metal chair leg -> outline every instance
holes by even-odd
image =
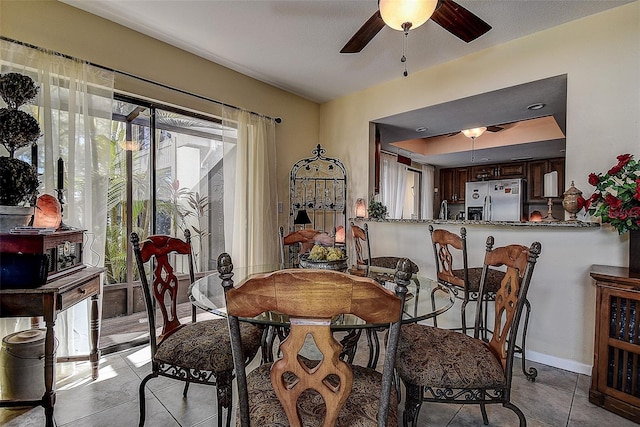
[[[525,353],[526,343],[526,338],[528,326],[529,318],[531,310],[531,305],[528,299],[525,299],[524,303],[526,308],[525,319],[523,329],[523,334],[521,342],[521,346],[522,370],[527,379],[532,382],[535,382],[537,375],[537,369],[531,366],[527,371],[526,364],[526,357]]]
[[[526,419],[524,415],[520,409],[517,406],[510,402],[506,402],[508,403],[503,403],[503,406],[507,408],[512,410],[518,416],[519,420],[519,427],[526,427]]]
[[[139,388],[139,413],[140,411],[139,419],[139,427],[143,427],[145,423],[145,412],[146,410],[145,391],[146,384],[150,379],[158,377],[155,373],[151,373],[144,378],[141,382]]]

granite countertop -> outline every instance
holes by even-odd
[[[390,223],[404,223],[427,224],[450,225],[470,225],[493,226],[522,227],[548,227],[571,228],[599,228],[601,223],[595,222],[572,221],[528,222],[500,221],[455,220],[448,220],[434,219],[426,220],[404,219],[384,219],[362,218],[350,218],[350,221],[383,222]]]

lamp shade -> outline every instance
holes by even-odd
[[[302,209],[303,210],[299,210],[294,220],[294,224],[298,225],[302,225],[311,224],[311,221],[306,210]]]
[[[476,138],[482,135],[487,129],[486,127],[480,127],[476,128],[466,129],[461,131],[466,137],[471,138]]]
[[[379,8],[382,19],[387,25],[395,30],[404,31],[403,24],[410,23],[410,28],[414,29],[425,23],[433,14],[438,3],[438,0],[379,0]]]
[[[335,243],[345,243],[345,230],[344,226],[341,225],[336,228],[335,241]]]
[[[367,205],[364,198],[360,198],[356,200],[355,212],[355,216],[358,218],[362,218],[366,217],[367,209]]]

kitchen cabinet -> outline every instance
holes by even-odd
[[[474,181],[491,180],[505,178],[525,178],[526,175],[525,170],[525,162],[514,163],[496,164],[472,166],[470,169],[470,181]]]
[[[589,397],[590,402],[636,422],[640,419],[640,367],[638,363],[640,359],[640,330],[638,326],[640,319],[640,279],[629,273],[628,268],[593,265],[590,274],[596,281],[596,319],[594,349],[594,359]]]
[[[547,200],[544,196],[544,176],[545,174],[554,170],[558,172],[558,199],[561,199],[564,192],[564,180],[565,158],[555,158],[551,159],[539,160],[527,162],[527,184],[528,188],[527,193],[527,202],[546,202]]]
[[[469,177],[469,168],[449,168],[447,169],[441,169],[440,174],[440,181],[441,201],[446,199],[449,204],[454,204],[459,203],[464,204],[465,200],[465,187]]]

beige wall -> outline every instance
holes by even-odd
[[[612,10],[526,37],[435,67],[323,104],[320,113],[320,141],[330,152],[343,159],[350,174],[350,216],[353,216],[354,199],[371,195],[369,160],[370,120],[560,74],[568,74],[566,179],[589,196],[593,188],[586,181],[591,171],[606,171],[615,163],[617,154],[631,153],[640,158],[640,2],[635,2]],[[496,244],[519,243],[530,245],[532,238],[543,241],[542,255],[536,272],[531,297],[534,310],[530,332],[530,348],[542,362],[584,372],[592,362],[595,291],[588,274],[591,263],[626,265],[628,240],[606,227],[596,231],[570,230],[530,233],[474,228],[481,236],[474,239],[481,244],[488,233],[496,233]],[[374,255],[393,250],[414,258],[427,274],[433,270],[426,226],[396,226],[383,234],[382,242],[373,251]]]
[[[284,201],[285,213],[280,216],[280,223],[287,222],[288,176],[291,165],[301,158],[310,156],[312,150],[318,142],[318,129],[319,105],[221,66],[109,21],[56,1],[28,1],[0,0],[0,34],[5,37],[55,51],[109,68],[127,73],[272,117],[281,117],[284,121],[276,127],[278,170],[278,188],[279,200]],[[118,75],[116,79],[116,89],[214,114],[220,114],[219,107],[211,103],[199,101]]]

